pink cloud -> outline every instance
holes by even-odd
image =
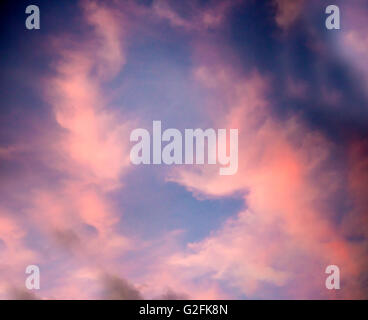
[[[293,298],[338,297],[359,299],[364,295],[357,279],[367,269],[362,257],[365,252],[361,245],[348,242],[346,236],[365,234],[366,221],[361,218],[366,213],[365,192],[367,185],[362,181],[366,171],[366,162],[361,141],[353,146],[349,159],[349,191],[355,199],[356,206],[339,226],[333,219],[334,213],[327,203],[343,181],[336,169],[324,167],[334,146],[320,134],[309,129],[295,116],[283,121],[274,117],[267,93],[273,81],[256,70],[245,75],[236,70],[237,60],[217,44],[200,40],[195,43],[193,79],[208,97],[204,110],[215,128],[239,128],[239,172],[233,176],[218,176],[218,169],[211,166],[174,170],[167,180],[183,185],[198,198],[225,197],[240,194],[246,207],[205,238],[184,248],[179,245],[181,230],[166,234],[156,241],[145,241],[124,236],[116,229],[123,215],[108,199],[108,192],[124,186],[122,178],[129,169],[129,147],[125,142],[130,124],[118,113],[111,110],[103,84],[116,76],[126,63],[125,42],[130,25],[123,15],[112,9],[93,1],[84,1],[82,5],[85,15],[83,19],[93,30],[83,41],[59,38],[53,42],[53,53],[59,56],[54,65],[54,75],[45,80],[44,97],[54,112],[56,123],[61,132],[52,144],[45,146],[53,155],[49,166],[64,176],[50,188],[34,186],[33,190],[23,190],[26,207],[20,212],[0,212],[0,233],[4,246],[0,248],[0,256],[9,262],[1,267],[7,279],[21,279],[27,264],[51,264],[44,275],[47,285],[40,294],[43,298],[98,298],[103,290],[100,280],[107,274],[131,274],[139,290],[148,298],[160,296],[165,288],[199,299],[234,298],[220,286],[221,281],[245,295],[256,297],[277,297],[277,289],[282,288],[285,296]],[[166,2],[156,1],[153,7],[154,15],[188,31],[204,30],[221,25],[232,6],[230,1],[216,2],[214,6],[201,10],[194,5],[190,18],[184,18]],[[283,28],[289,28],[300,15],[303,1],[278,1],[276,21]],[[347,282],[340,294],[333,295],[324,288],[324,268],[331,263],[339,265]],[[32,228],[48,243],[40,249],[29,250],[25,239]],[[8,281],[0,286],[0,298],[9,297],[9,287],[23,286],[23,279],[15,283]],[[304,84],[289,85],[291,95],[301,97],[306,94]],[[11,158],[19,147],[0,148],[0,157]],[[133,262],[123,259],[125,253],[134,251],[137,256]],[[233,66],[223,59],[225,54]]]
[[[340,10],[343,15],[343,17],[340,36],[339,36],[336,44],[343,57],[355,70],[357,72],[361,74],[366,86],[368,82],[368,64],[366,58],[368,51],[368,39],[367,34],[368,30],[368,26],[366,18],[368,11],[364,6],[366,4],[362,1],[355,1],[354,3],[344,4]]]
[[[281,288],[293,298],[333,297],[324,286],[324,270],[328,264],[337,264],[343,271],[347,282],[340,296],[345,298],[362,297],[364,293],[357,283],[358,276],[364,269],[357,249],[345,239],[332,219],[333,211],[327,204],[327,199],[336,192],[339,182],[339,173],[324,166],[333,147],[322,135],[305,127],[299,119],[294,116],[283,122],[274,118],[270,110],[271,102],[266,98],[270,80],[255,72],[242,78],[220,61],[213,65],[199,66],[195,74],[204,87],[222,94],[221,102],[227,101],[227,108],[216,107],[216,102],[211,100],[211,108],[206,109],[209,115],[214,121],[214,127],[239,128],[239,172],[233,176],[219,176],[211,166],[196,170],[182,169],[175,170],[169,179],[185,186],[198,197],[223,197],[239,191],[244,193],[244,200],[248,208],[227,221],[224,226],[203,240],[189,245],[186,252],[174,254],[170,262],[180,270],[190,270],[192,278],[211,275],[213,280],[222,280],[239,289],[246,295],[267,297],[266,284]],[[304,261],[304,265],[299,262],[300,256]]]
[[[212,1],[204,6],[201,7],[199,3],[195,1],[186,4],[189,14],[185,15],[180,15],[180,13],[171,6],[169,1],[161,0],[156,0],[153,4],[154,14],[161,19],[166,19],[169,23],[175,27],[183,28],[188,31],[200,31],[218,27],[222,25],[229,11],[241,2],[240,0],[232,1],[227,0],[223,1]]]
[[[24,274],[25,270],[22,266],[27,266],[29,261],[34,261],[40,258],[38,254],[24,246],[24,240],[25,232],[22,224],[18,222],[12,217],[11,213],[0,209],[0,240],[1,238],[0,257],[2,258],[2,262],[0,266],[0,270],[2,281],[0,281],[0,299],[4,299],[7,297],[10,287],[19,286],[24,287],[24,282],[20,281],[18,275],[20,274]],[[2,280],[6,279],[6,281]]]
[[[286,30],[287,29],[291,27],[294,22],[298,19],[302,11],[304,4],[304,0],[274,0],[277,10],[275,19],[277,24],[282,28]]]
[[[17,278],[23,280],[16,283],[6,281],[0,296],[7,295],[9,287],[17,286],[24,287],[24,271],[27,265],[55,263],[65,251],[70,254],[63,264],[58,265],[57,269],[44,273],[43,283],[54,283],[54,287],[50,285],[45,285],[40,297],[76,298],[93,297],[93,290],[86,291],[86,283],[97,279],[99,274],[115,269],[115,259],[132,247],[131,242],[116,231],[115,227],[122,215],[106,200],[106,193],[121,186],[121,176],[128,170],[129,152],[126,140],[128,125],[120,115],[108,108],[109,101],[105,99],[102,84],[116,75],[125,64],[123,23],[118,15],[107,7],[91,1],[84,1],[82,6],[84,13],[84,21],[93,28],[93,32],[81,41],[64,38],[55,40],[53,50],[58,59],[55,63],[55,73],[43,82],[45,86],[44,96],[54,112],[56,121],[62,132],[51,145],[45,146],[54,156],[48,166],[64,175],[62,181],[53,185],[52,190],[34,185],[23,198],[29,203],[25,212],[21,215],[12,212],[5,216],[0,215],[0,228],[5,247],[1,254],[7,262],[4,273],[13,274],[15,269],[19,274]],[[27,249],[25,237],[32,227],[46,240],[50,247],[44,252]],[[1,152],[6,156],[10,154],[11,148]]]

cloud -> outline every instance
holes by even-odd
[[[25,289],[16,288],[12,288],[9,293],[11,299],[18,300],[39,300],[39,297],[33,292],[29,290]]]
[[[42,83],[42,96],[53,116],[46,139],[29,139],[31,145],[9,145],[0,148],[0,160],[12,161],[17,173],[4,188],[10,195],[0,209],[0,241],[1,273],[0,297],[34,297],[21,289],[24,282],[24,269],[27,264],[41,265],[43,283],[47,284],[39,294],[39,298],[82,299],[137,299],[157,297],[161,299],[287,298],[360,298],[368,296],[365,286],[367,221],[366,185],[367,157],[365,137],[345,137],[348,142],[335,143],[319,131],[308,126],[301,112],[278,115],[278,97],[285,94],[302,103],[314,89],[309,79],[298,75],[263,73],[257,68],[244,68],[243,59],[217,33],[207,37],[212,30],[223,31],[227,18],[238,2],[222,1],[179,3],[156,1],[152,5],[137,5],[132,1],[122,6],[116,3],[107,5],[96,1],[81,1],[80,31],[71,37],[68,33],[50,36],[49,54],[53,57],[50,69]],[[193,35],[189,63],[193,86],[204,103],[200,108],[198,123],[215,128],[239,128],[239,170],[235,176],[219,176],[216,166],[190,167],[175,167],[165,179],[183,186],[198,200],[233,198],[244,200],[244,207],[231,217],[227,214],[224,222],[215,230],[208,230],[204,238],[184,244],[181,237],[186,231],[177,229],[166,232],[158,239],[143,239],[123,233],[124,209],[117,206],[114,195],[129,197],[129,180],[124,179],[130,170],[128,138],[131,124],[120,101],[115,109],[115,83],[139,44],[157,33],[161,41],[167,36],[161,27],[164,20],[176,31],[182,30]],[[302,14],[303,1],[276,1],[276,24],[284,30],[289,30]],[[353,49],[346,56],[350,63],[364,66],[364,36],[355,25],[342,38]],[[343,290],[337,293],[326,292],[324,268],[330,264],[339,265],[343,275]],[[330,90],[328,80],[321,78],[323,95],[319,101],[332,104],[345,102],[344,92]],[[274,92],[278,81],[286,83],[286,92]],[[363,19],[355,10],[348,20],[353,24],[354,18]],[[139,29],[137,37],[131,36],[132,24]],[[181,43],[182,39],[164,39],[171,43]],[[139,32],[150,34],[143,41]],[[45,124],[39,120],[34,127],[41,127]],[[150,189],[149,181],[142,180]]]
[[[342,12],[343,16],[341,32],[336,43],[338,51],[349,64],[349,65],[353,67],[356,73],[362,75],[364,86],[367,87],[368,83],[368,64],[365,57],[367,56],[368,50],[368,38],[367,34],[368,30],[368,25],[366,18],[368,11],[362,1],[356,1],[355,3],[343,4],[340,10]]]
[[[161,0],[156,0],[153,4],[153,9],[155,13],[159,18],[166,19],[172,26],[182,28],[188,31],[202,31],[214,28],[220,27],[223,23],[229,11],[240,3],[240,1],[231,1],[227,0],[223,1],[209,1],[206,5],[201,5],[199,1],[195,1],[189,2],[185,5],[176,5],[175,3]]]
[[[102,277],[103,285],[104,289],[103,298],[109,300],[143,300],[143,298],[138,290],[133,286],[126,281],[126,280],[116,276],[106,274]]]
[[[70,229],[65,229],[67,230],[56,230],[54,233],[55,239],[58,244],[64,248],[68,249],[69,250],[73,250],[74,248],[78,248],[81,244],[81,240],[80,238],[76,232]]]
[[[120,16],[114,11],[93,1],[83,1],[81,21],[91,28],[88,33],[72,37],[61,35],[50,37],[50,45],[49,52],[54,58],[50,72],[43,81],[43,97],[53,112],[56,121],[54,130],[58,132],[52,141],[37,141],[33,143],[45,143],[41,146],[51,160],[47,163],[37,163],[37,169],[51,181],[46,188],[36,180],[32,180],[30,185],[25,191],[21,185],[14,183],[18,197],[18,203],[0,214],[1,226],[1,236],[4,246],[1,255],[6,262],[2,276],[7,274],[8,282],[16,275],[16,285],[21,287],[25,268],[28,264],[47,265],[56,263],[57,267],[52,271],[45,267],[43,275],[46,283],[53,283],[57,290],[50,285],[48,290],[41,292],[45,297],[78,298],[86,295],[83,289],[85,278],[80,276],[82,270],[88,270],[88,274],[94,275],[101,267],[114,269],[116,258],[127,250],[129,240],[117,232],[115,227],[121,218],[121,212],[115,210],[106,197],[109,192],[122,187],[121,177],[128,169],[129,160],[128,143],[126,139],[128,127],[122,115],[112,110],[102,85],[112,79],[120,72],[126,61],[124,49],[124,22],[119,20]],[[1,150],[1,157],[17,156],[18,146],[10,146]],[[59,281],[66,274],[76,281],[72,283]],[[65,257],[65,250],[70,254]],[[48,244],[41,244],[41,240]],[[15,210],[21,208],[19,213]]]
[[[304,0],[274,0],[277,9],[275,18],[276,22],[282,29],[286,30],[291,27],[294,22],[298,19],[302,11],[304,4]]]
[[[211,108],[206,109],[215,127],[239,128],[239,169],[236,175],[229,177],[218,176],[211,166],[206,166],[196,170],[181,168],[175,170],[168,179],[184,186],[197,197],[225,197],[241,191],[247,209],[228,219],[222,227],[203,240],[189,244],[186,252],[174,254],[169,261],[182,274],[189,272],[192,277],[211,278],[215,281],[226,281],[228,285],[239,290],[246,296],[267,298],[282,295],[295,298],[329,297],[330,293],[324,290],[324,270],[328,264],[337,264],[344,272],[346,282],[342,297],[364,297],[365,293],[358,280],[365,267],[365,263],[359,259],[361,249],[340,234],[338,225],[335,219],[335,202],[343,177],[330,163],[334,160],[332,156],[335,146],[320,133],[307,127],[296,114],[284,120],[278,119],[271,110],[272,102],[268,100],[270,80],[255,72],[242,77],[221,60],[216,63],[198,67],[196,74],[203,86],[217,93],[218,101],[227,101],[227,108],[216,107],[216,101],[211,101]],[[221,98],[221,92],[226,99]]]
[[[30,261],[37,261],[38,257],[37,253],[31,250],[24,245],[24,240],[25,232],[20,223],[16,222],[10,213],[10,212],[0,208],[0,228],[1,240],[0,255],[1,259],[0,270],[1,279],[0,284],[0,299],[5,299],[11,297],[15,298],[22,297],[25,299],[31,298],[31,294],[27,295],[27,291],[23,292],[19,288],[24,287],[25,273],[25,266],[31,264]],[[23,276],[21,279],[19,275]]]
[[[189,296],[185,294],[178,293],[174,291],[171,289],[166,289],[168,290],[157,299],[162,300],[188,300],[189,298]]]
[[[353,206],[348,215],[344,217],[346,225],[345,231],[348,236],[356,237],[362,240],[368,236],[368,218],[366,214],[368,211],[368,201],[366,196],[368,184],[368,145],[366,140],[357,139],[357,140],[351,142],[348,153],[349,168],[348,177],[348,188],[353,200]]]

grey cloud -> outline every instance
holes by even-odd
[[[105,274],[102,278],[103,285],[104,289],[103,295],[103,299],[110,300],[143,300],[141,293],[131,284],[126,280],[116,276],[108,274]]]
[[[36,294],[29,290],[25,289],[17,288],[18,287],[14,287],[10,289],[9,292],[10,299],[15,300],[38,300],[39,298]]]
[[[169,288],[165,293],[158,298],[160,300],[188,300],[189,298],[186,294],[182,293],[180,293],[176,292]]]
[[[73,249],[80,246],[81,242],[80,238],[77,233],[70,229],[66,229],[68,230],[57,230],[54,232],[54,236],[57,243],[64,248],[69,249]]]

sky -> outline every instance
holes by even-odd
[[[341,29],[327,30],[325,8],[332,1],[280,0],[201,0],[41,1],[2,1],[0,12],[0,299],[368,299],[368,74],[368,4],[365,0],[333,1],[340,9]],[[145,128],[151,132],[153,120],[161,120],[163,129],[210,128],[238,128],[238,172],[233,175],[218,175],[218,165],[133,165],[130,160],[130,133],[137,128]],[[27,30],[25,8],[30,4],[40,6],[40,30]],[[40,290],[28,290],[25,286],[27,265],[37,265],[40,270]],[[340,268],[340,290],[327,290],[325,268],[334,264]]]

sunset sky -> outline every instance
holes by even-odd
[[[364,0],[345,1],[303,0],[197,0],[41,1],[2,1],[0,9],[0,299],[368,299],[368,2]],[[176,128],[183,132],[185,128],[235,128],[239,130],[239,167],[236,175],[219,176],[218,165],[133,165],[130,161],[130,132],[136,128],[151,130],[153,120],[161,120],[163,129]],[[41,17],[41,30],[27,30],[25,8],[30,4],[39,5]],[[340,7],[341,30],[327,30],[325,7],[332,3]],[[27,265],[36,265],[40,267],[41,289],[29,291],[25,286]],[[340,268],[341,290],[328,290],[325,286],[327,265],[336,265]]]

